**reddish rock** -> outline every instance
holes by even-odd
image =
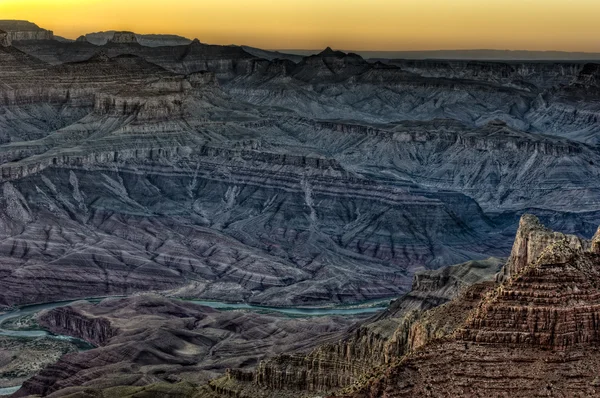
[[[597,252],[597,234],[591,243],[576,237],[553,232],[544,227],[534,216],[523,216],[511,256],[505,268],[504,281],[484,295],[463,323],[453,334],[441,339],[431,339],[419,349],[415,350],[395,364],[387,367],[376,377],[357,388],[347,391],[349,397],[361,398],[382,397],[468,396],[484,397],[489,396],[524,397],[551,396],[570,397],[597,396],[600,392],[597,381],[600,367],[600,257]],[[448,318],[453,315],[452,305],[440,309]],[[458,297],[452,304],[463,302],[464,297]]]

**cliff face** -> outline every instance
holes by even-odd
[[[472,284],[493,278],[501,263],[497,258],[483,261],[460,264],[437,271],[422,272],[415,276],[412,291],[405,296],[393,302],[385,312],[352,328],[340,341],[322,345],[308,354],[287,354],[261,362],[254,372],[231,372],[223,378],[212,381],[210,385],[218,394],[248,396],[258,393],[253,389],[257,388],[267,396],[280,394],[303,395],[309,392],[320,392],[333,391],[365,380],[379,367],[394,362],[398,358],[435,338],[451,333],[467,315],[490,284],[469,288]],[[458,295],[464,298],[460,305],[452,305],[453,318],[444,316],[449,310],[439,314],[429,310],[447,302]]]
[[[69,335],[89,342],[97,346],[103,346],[120,331],[110,324],[112,323],[106,318],[96,317],[90,317],[85,315],[71,307],[64,307],[38,314],[38,322],[50,330],[57,334]]]
[[[525,215],[521,219],[509,261],[503,270],[503,276],[508,279],[524,271],[529,265],[535,261],[552,245],[556,243],[562,243],[576,251],[581,251],[590,246],[590,243],[574,235],[567,235],[553,231],[543,226],[535,216]]]
[[[512,255],[506,266],[505,280],[482,295],[451,335],[420,344],[421,348],[384,370],[380,375],[352,393],[352,397],[412,397],[445,395],[482,396],[498,393],[528,397],[542,394],[552,396],[593,396],[598,394],[597,375],[600,368],[600,354],[597,349],[600,333],[597,321],[600,316],[600,308],[598,284],[600,280],[600,258],[594,249],[590,250],[588,242],[572,236],[554,233],[546,228],[533,216],[523,216]],[[459,297],[449,305],[427,312],[429,316],[437,311],[445,312],[446,318],[454,313],[451,306],[465,304],[465,297]]]
[[[500,275],[499,282],[488,281],[473,284],[445,304],[421,311],[404,312],[404,318],[389,316],[412,301],[408,296],[395,302],[378,320],[364,323],[354,330],[354,335],[338,343],[320,347],[307,356],[286,355],[261,363],[254,374],[232,372],[226,377],[212,381],[210,385],[211,396],[274,397],[283,394],[302,396],[308,392],[321,393],[343,387],[341,395],[355,398],[443,396],[494,396],[501,393],[510,396],[592,396],[597,394],[597,373],[600,369],[600,353],[596,347],[600,338],[600,329],[596,321],[600,316],[598,281],[600,281],[600,258],[597,252],[597,235],[590,242],[574,236],[554,232],[542,225],[536,217],[525,215],[521,220],[511,256]],[[411,296],[430,289],[432,299],[454,285],[449,281],[461,273],[459,269],[416,276]],[[382,339],[384,323],[389,321],[387,338]],[[341,396],[338,390],[333,396]]]

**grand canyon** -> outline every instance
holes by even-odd
[[[596,59],[512,60],[372,57],[327,48],[309,53],[274,51],[239,45],[214,45],[176,35],[110,31],[90,33],[71,41],[28,21],[0,19],[0,396],[85,398],[138,397],[276,398],[329,397],[600,397],[600,64]]]

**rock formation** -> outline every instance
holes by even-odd
[[[330,395],[360,398],[383,397],[460,396],[594,396],[598,394],[597,375],[600,368],[600,353],[596,348],[600,334],[600,329],[596,321],[600,315],[598,283],[600,279],[600,258],[588,242],[577,237],[553,232],[541,224],[536,217],[525,215],[521,220],[510,259],[504,267],[502,282],[478,282],[464,289],[449,302],[421,312],[404,312],[404,318],[390,317],[389,313],[412,302],[411,297],[424,288],[432,293],[425,297],[434,298],[441,291],[453,285],[446,276],[463,274],[460,267],[447,271],[417,276],[410,295],[392,304],[388,312],[355,328],[355,337],[338,343],[339,350],[327,349],[331,344],[320,347],[307,356],[285,355],[262,363],[254,374],[234,372],[213,381],[204,390],[208,397],[263,397],[321,395],[331,387],[346,387]],[[387,329],[394,330],[391,338],[382,344],[377,334],[365,333],[370,329],[378,334]],[[355,366],[361,355],[370,360],[361,369]],[[438,285],[439,277],[447,282]]]
[[[349,395],[355,397],[417,397],[443,394],[477,396],[496,394],[527,396],[594,396],[598,394],[597,377],[600,366],[599,354],[596,348],[600,333],[596,320],[600,314],[598,283],[600,279],[600,257],[577,237],[553,233],[544,227],[533,216],[523,216],[512,255],[506,267],[511,268],[506,279],[483,296],[480,301],[463,322],[444,338],[424,344],[422,348],[407,356]]]
[[[181,46],[190,44],[191,40],[181,36],[166,34],[139,34],[135,34],[138,43],[144,46],[152,47],[171,46]],[[88,42],[100,46],[107,44],[114,36],[116,32],[114,31],[105,31],[99,32],[89,33],[84,36]]]
[[[158,296],[143,295],[124,299],[108,299],[95,305],[83,301],[42,313],[38,316],[39,323],[56,333],[71,335],[95,344],[97,349],[63,356],[57,363],[48,367],[27,382],[15,396],[39,395],[74,393],[89,393],[94,390],[100,391],[112,388],[126,392],[132,385],[145,386],[157,383],[173,384],[182,381],[190,382],[197,387],[214,377],[225,373],[227,368],[246,370],[268,355],[274,355],[287,350],[306,350],[320,341],[327,341],[334,338],[356,318],[331,316],[308,318],[294,318],[273,314],[262,314],[240,311],[218,311],[192,303],[166,299]],[[114,396],[124,396],[116,391]]]
[[[108,42],[108,43],[119,44],[139,44],[136,37],[135,33],[127,31],[116,31],[113,36]]]
[[[27,21],[11,20],[0,20],[0,29],[6,31],[11,41],[29,41],[52,40],[54,36],[52,31],[43,29],[33,23]]]
[[[565,244],[576,251],[582,251],[590,244],[579,237],[572,235],[567,235],[552,231],[542,225],[537,217],[530,215],[525,215],[521,219],[509,261],[504,268],[504,277],[508,279],[523,272],[530,264],[540,257],[549,246],[559,242]]]
[[[0,46],[5,47],[9,47],[11,44],[11,40],[10,36],[6,31],[0,30]]]

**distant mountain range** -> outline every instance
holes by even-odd
[[[541,61],[589,61],[600,60],[600,53],[548,51],[506,50],[480,49],[474,49],[470,50],[442,50],[420,51],[364,51],[342,50],[345,52],[352,52],[368,59],[421,59],[474,60],[501,60],[508,61],[512,60]],[[318,53],[322,50],[305,50],[284,49],[276,51],[284,53],[305,56]]]
[[[355,53],[367,59],[434,59],[459,60],[548,61],[600,61],[600,53],[555,51],[502,50],[488,49],[464,49],[462,50],[394,51],[370,51],[342,50],[347,53]],[[45,39],[52,39],[63,42],[75,41],[56,35],[51,31],[43,29],[35,24],[28,21],[10,20],[0,20],[0,30],[11,32],[12,40]],[[268,59],[288,59],[298,63],[302,57],[318,54],[322,49],[307,50],[289,49],[264,50],[248,46],[241,46],[244,50],[256,56]],[[137,40],[142,45],[151,47],[187,45],[191,43],[192,39],[172,34],[142,34],[136,33]],[[115,32],[114,30],[105,31],[83,34],[78,40],[85,38],[88,42],[97,45],[104,45],[111,39]]]
[[[136,34],[137,39],[140,44],[151,47],[162,46],[169,46],[186,45],[190,44],[192,40],[178,35],[162,34]],[[88,42],[97,45],[103,45],[113,38],[115,31],[113,30],[100,32],[90,33],[81,36],[86,38]]]

